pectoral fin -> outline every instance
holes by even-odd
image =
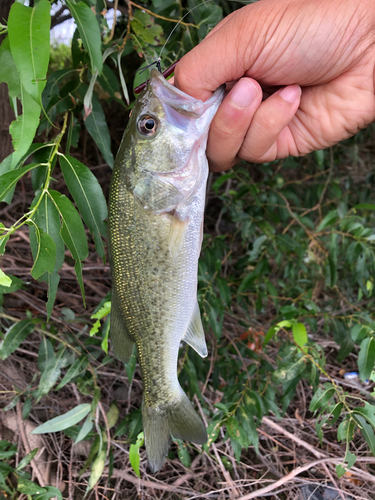
[[[133,194],[141,203],[144,208],[156,214],[171,211],[184,199],[184,195],[172,184],[167,180],[151,172],[144,172],[134,187]]]
[[[188,328],[182,340],[189,344],[202,358],[207,357],[208,353],[205,339],[204,332],[199,309],[198,303],[196,301],[196,305]]]
[[[132,353],[134,343],[127,329],[123,318],[122,318],[118,303],[116,292],[113,290],[112,292],[110,324],[110,334],[112,342],[112,346],[114,353],[118,359],[125,363],[128,363]]]
[[[184,220],[180,220],[175,213],[172,218],[170,229],[169,242],[169,250],[172,257],[175,260],[177,256],[181,249],[182,245],[184,241],[185,235],[189,220],[188,219]]]

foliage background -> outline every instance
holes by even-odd
[[[374,281],[375,219],[373,126],[336,147],[301,158],[260,165],[241,164],[228,173],[210,175],[206,210],[205,235],[199,270],[199,301],[211,355],[205,361],[183,346],[179,364],[180,380],[208,424],[209,440],[203,448],[175,441],[166,466],[155,478],[147,476],[142,440],[140,376],[134,358],[125,368],[112,357],[108,340],[110,316],[110,274],[106,256],[106,205],[111,169],[134,97],[131,89],[146,78],[135,70],[154,61],[177,20],[199,3],[194,1],[116,2],[119,14],[111,30],[103,14],[115,3],[91,0],[59,2],[51,19],[49,1],[41,0],[28,7],[8,1],[2,4],[3,39],[0,51],[0,94],[4,120],[9,122],[14,151],[10,147],[8,131],[1,135],[0,193],[1,197],[1,305],[0,388],[4,410],[0,418],[0,496],[16,498],[28,495],[36,500],[56,497],[81,498],[88,489],[88,496],[110,498],[195,498],[243,498],[305,498],[322,493],[327,483],[347,498],[371,498],[375,449],[374,364],[375,360]],[[222,2],[203,4],[192,11],[174,31],[162,54],[163,70],[198,43],[221,18],[242,5],[238,2]],[[70,48],[49,45],[49,26],[73,16],[77,27]],[[29,432],[44,423],[36,435]]]

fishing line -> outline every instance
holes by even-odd
[[[174,63],[163,72],[161,70],[161,56],[167,44],[174,32],[183,20],[192,12],[199,7],[206,4],[211,3],[216,1],[214,0],[208,0],[203,2],[202,2],[191,9],[180,19],[169,34],[160,52],[157,60],[142,68],[137,71],[140,74],[148,69],[153,66],[156,66],[159,72],[166,78],[172,74],[176,65],[179,60]],[[132,91],[136,94],[138,94],[144,89],[148,82],[148,79],[147,81],[137,87]],[[233,2],[242,3],[246,5],[253,3],[252,1],[240,0],[225,0],[228,2]]]

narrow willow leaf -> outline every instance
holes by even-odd
[[[0,47],[0,83],[5,82],[8,86],[9,92],[9,96],[13,98],[18,97],[21,91],[19,78],[15,63],[12,55],[10,49],[9,41],[9,37],[6,37],[2,43]]]
[[[1,286],[0,284],[0,294],[12,293],[17,290],[21,288],[24,284],[24,282],[20,279],[12,275],[8,275],[8,276],[11,281],[10,285],[8,286]]]
[[[106,201],[101,187],[95,176],[92,173],[89,168],[71,156],[60,156],[60,163],[64,178],[83,219],[93,235],[97,252],[103,259],[105,255],[104,248],[101,236],[106,237],[106,226],[104,222],[108,215]]]
[[[26,90],[35,101],[41,104],[41,94],[46,84],[46,75],[49,61],[50,45],[50,26],[51,22],[50,9],[50,3],[46,0],[42,0],[33,8],[24,6],[20,3],[16,2],[12,5],[9,16],[8,24],[8,28],[10,43],[10,48],[22,83]]]
[[[361,347],[358,356],[358,367],[361,379],[365,380],[370,377],[371,373],[374,368],[375,360],[375,339],[371,337],[370,339],[369,337],[364,339],[361,343]]]
[[[182,464],[188,469],[191,465],[191,457],[188,450],[187,446],[184,442],[183,440],[174,438],[174,440],[177,445],[177,450],[178,456]]]
[[[225,422],[228,433],[231,438],[239,443],[243,447],[248,448],[249,444],[248,438],[246,433],[236,417],[230,416]]]
[[[65,347],[61,349],[56,353],[57,354],[53,353],[53,356],[48,359],[43,372],[40,379],[39,386],[37,391],[36,396],[38,402],[42,396],[46,394],[50,391],[57,381],[61,374],[61,369],[66,361],[64,357],[66,349]]]
[[[6,334],[4,339],[0,345],[0,359],[4,360],[17,349],[20,345],[26,338],[34,329],[34,321],[26,319],[15,324],[9,328]]]
[[[90,414],[86,419],[74,443],[75,444],[79,443],[81,441],[86,438],[87,435],[89,434],[93,427],[93,422],[90,416]]]
[[[106,456],[106,449],[102,449],[97,456],[94,461],[91,470],[90,478],[89,479],[87,491],[89,491],[94,487],[101,477],[104,469]]]
[[[10,287],[12,283],[12,279],[9,277],[0,269],[0,285],[3,287],[9,288]]]
[[[130,384],[132,381],[135,369],[137,358],[137,353],[136,346],[134,343],[132,353],[128,363],[125,364],[125,367],[129,382]]]
[[[28,495],[30,499],[32,495],[41,494],[45,492],[45,489],[40,486],[29,480],[25,477],[21,476],[18,480],[17,487],[17,491],[18,491],[23,494]]]
[[[60,215],[52,199],[48,196],[44,196],[34,216],[34,222],[47,234],[53,239],[56,247],[56,254],[55,265],[52,273],[47,272],[39,277],[39,281],[45,281],[48,285],[47,319],[49,320],[55,300],[60,277],[58,273],[62,266],[64,261],[64,256],[65,246],[60,234],[61,226]],[[32,243],[31,239],[32,231],[30,233],[30,244]]]
[[[57,432],[68,428],[73,426],[79,422],[89,414],[91,407],[91,405],[87,403],[81,404],[64,414],[54,418],[46,422],[34,429],[31,433],[34,434],[41,434],[53,432]]]
[[[84,297],[84,292],[82,276],[82,266],[81,261],[87,258],[88,254],[88,245],[82,221],[72,203],[65,195],[63,195],[56,191],[50,190],[49,193],[59,213],[62,220],[61,235],[64,242],[70,251],[75,261],[76,259],[75,269],[78,281],[80,285],[83,297]]]
[[[325,407],[329,402],[335,392],[335,388],[328,384],[323,388],[319,387],[318,389],[314,395],[310,403],[310,411],[315,411],[319,408],[321,407]]]
[[[52,273],[54,269],[56,260],[56,245],[53,239],[46,233],[40,228],[38,226],[34,227],[37,244],[36,252],[34,256],[34,262],[33,266],[31,270],[31,274],[34,279],[38,279],[44,272]]]
[[[39,104],[35,102],[22,85],[21,86],[22,115],[17,117],[10,125],[9,130],[12,137],[12,143],[15,151],[12,155],[12,162],[10,163],[14,169],[18,162],[27,152],[33,140],[39,123],[39,119],[41,108]],[[17,6],[21,4],[13,4]]]
[[[137,476],[140,477],[140,468],[139,470],[140,462],[139,448],[143,445],[144,441],[144,434],[142,431],[137,437],[136,443],[131,445],[130,447],[129,454],[129,460],[134,471]]]
[[[88,363],[87,357],[86,355],[82,355],[72,364],[63,378],[56,388],[55,391],[59,390],[67,384],[73,379],[86,369],[86,367]]]
[[[122,52],[118,52],[118,58],[117,58],[119,73],[121,85],[126,102],[129,106],[130,101],[129,99],[129,95],[126,84],[124,76],[122,71],[121,62],[121,58]]]
[[[324,218],[320,224],[317,229],[318,232],[335,223],[339,218],[338,214],[336,209],[331,211],[324,217]]]
[[[38,166],[39,165],[35,163],[26,166],[22,168],[8,172],[0,176],[0,201],[3,201],[6,196],[14,187],[20,178],[24,175],[29,171]]]
[[[45,369],[47,363],[50,358],[54,357],[54,351],[53,346],[50,340],[45,336],[44,335],[40,343],[38,354],[38,366],[40,371],[43,372]]]
[[[111,148],[111,141],[109,132],[104,113],[99,101],[94,94],[92,97],[92,110],[89,116],[85,120],[85,125],[89,133],[94,140],[108,165],[113,169],[114,160]],[[85,111],[83,111],[83,116],[85,115]]]
[[[24,467],[28,465],[35,456],[38,451],[39,448],[36,448],[31,451],[24,457],[16,468],[15,470],[18,471],[22,470]]]
[[[297,322],[292,324],[292,329],[294,341],[301,347],[302,347],[307,343],[308,339],[306,328],[302,323]]]
[[[116,404],[117,403],[113,402],[110,407],[109,411],[107,413],[106,418],[107,416],[108,429],[110,429],[115,426],[118,420],[119,416],[119,409]]]
[[[357,414],[354,414],[353,417],[357,423],[361,432],[367,443],[373,456],[375,456],[375,436],[373,428],[370,424],[367,423],[365,419],[361,416]]]
[[[91,70],[93,74],[97,69],[99,74],[102,72],[103,65],[101,47],[101,37],[98,23],[96,20],[95,15],[85,3],[79,2],[77,5],[70,0],[66,0],[66,3],[77,25],[82,42],[90,57],[91,66]]]

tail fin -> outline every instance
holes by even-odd
[[[171,434],[176,438],[200,444],[206,443],[207,439],[207,433],[204,425],[182,388],[180,392],[180,399],[166,408],[156,407],[147,407],[144,403],[142,408],[143,428],[144,428],[146,449],[149,465],[152,473],[157,472],[162,466],[169,449],[171,441]]]

